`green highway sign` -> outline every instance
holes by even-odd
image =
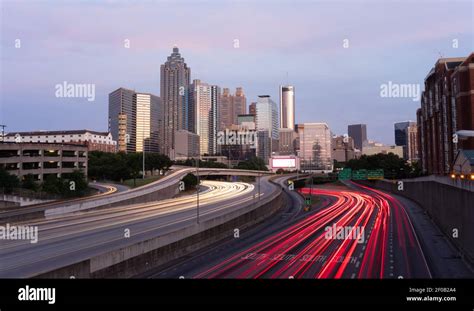
[[[306,197],[305,200],[305,204],[307,205],[311,205],[312,199],[311,201],[311,197]]]
[[[338,177],[339,180],[350,180],[352,176],[352,169],[350,168],[344,168],[343,170],[339,172]]]
[[[383,179],[384,177],[384,173],[383,169],[378,169],[374,170],[369,170],[367,173],[367,179],[372,180],[379,179]]]
[[[352,177],[353,180],[365,180],[367,179],[367,175],[368,173],[366,169],[360,169],[362,170],[357,170],[353,172]]]

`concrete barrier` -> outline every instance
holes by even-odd
[[[403,180],[403,191],[398,190],[398,184],[394,181],[380,180],[372,182],[361,182],[364,184],[388,191],[408,198],[418,203],[427,213],[471,264],[474,263],[474,192],[460,187],[451,186],[446,183],[437,182],[432,179],[424,180]]]

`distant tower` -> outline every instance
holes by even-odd
[[[280,86],[280,127],[282,128],[295,129],[295,95],[293,86],[288,85],[286,86]]]

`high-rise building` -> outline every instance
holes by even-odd
[[[210,127],[209,134],[210,132],[209,141],[210,139],[209,146],[209,154],[214,155],[218,153],[217,139],[217,135],[219,130],[219,120],[220,112],[219,114],[220,100],[220,87],[215,85],[211,85],[211,103],[210,122]]]
[[[260,144],[261,140],[258,140],[257,151],[258,154],[262,154],[269,155],[264,158],[267,162],[272,152],[278,152],[279,126],[278,109],[276,103],[271,99],[269,95],[260,95],[257,102],[256,107],[256,127],[257,131],[267,131],[270,140],[270,144],[265,142],[261,147]],[[270,150],[261,153],[259,149],[270,146]],[[258,138],[259,137],[265,137],[259,134]]]
[[[147,93],[136,93],[134,96],[134,103],[136,107],[136,143],[135,152],[141,152],[145,149],[146,152],[159,152],[159,120],[160,98],[155,95]]]
[[[346,162],[350,160],[355,158],[354,142],[353,138],[346,135],[338,136],[332,137],[332,159],[338,162]]]
[[[407,140],[406,152],[407,160],[411,162],[417,161],[419,160],[418,151],[418,127],[416,123],[414,123],[408,127],[407,134],[408,137]]]
[[[109,131],[112,135],[113,139],[117,141],[117,148],[119,152],[135,152],[136,142],[136,107],[134,103],[134,99],[135,91],[123,88],[120,88],[109,94],[109,107],[108,111],[109,117]]]
[[[417,147],[416,149],[417,141],[417,127],[416,122],[410,121],[403,122],[399,122],[394,124],[395,143],[396,146],[403,146],[403,158],[406,160],[413,161],[417,159]]]
[[[224,130],[225,128],[229,128],[233,125],[237,125],[237,118],[239,114],[246,114],[246,98],[242,88],[237,86],[236,90],[235,95],[231,95],[229,88],[223,88],[223,92],[220,98],[220,107],[219,111],[220,127],[219,125],[220,130]]]
[[[158,96],[148,93],[140,93],[122,88],[120,88],[109,94],[109,129],[114,140],[117,140],[118,152],[142,152],[145,145],[145,151],[152,152],[159,152],[160,118],[161,101]]]
[[[175,132],[175,159],[200,158],[200,148],[199,146],[200,142],[199,135],[189,131],[185,130],[179,130]]]
[[[280,86],[280,127],[283,128],[295,129],[295,94],[293,86],[287,85],[289,86]]]
[[[218,119],[219,87],[217,86],[210,85],[199,80],[194,80],[190,88],[190,93],[189,100],[195,111],[194,121],[195,127],[195,133],[199,135],[200,141],[200,155],[214,155],[216,152],[216,143]]]
[[[296,137],[297,135],[294,129],[286,128],[280,128],[279,131],[279,147],[278,149],[279,155],[294,155],[296,151]]]
[[[246,97],[243,91],[243,87],[237,87],[236,90],[235,94],[233,98],[233,107],[232,124],[237,124],[237,119],[238,115],[245,114],[247,113],[246,108],[247,104],[246,101]]]
[[[364,145],[367,141],[367,131],[366,124],[354,124],[348,126],[348,135],[354,139],[354,145],[356,149],[362,150],[362,149]]]
[[[249,106],[249,114],[254,115],[256,115],[256,104],[257,104],[256,102],[252,102]]]
[[[474,52],[467,57],[453,58],[442,58],[438,60],[425,79],[425,89],[422,94],[421,103],[421,108],[417,110],[418,137],[418,154],[424,172],[430,174],[449,174],[453,169],[453,162],[459,150],[474,149],[474,138],[461,139],[457,140],[453,137],[458,130],[474,130],[474,99],[472,95],[474,88],[472,81],[474,81]]]
[[[301,170],[317,171],[332,171],[333,165],[331,155],[331,133],[329,127],[326,123],[304,123],[296,126],[299,138],[299,150],[298,155],[300,158]]]
[[[162,103],[163,119],[162,125],[161,152],[174,158],[174,147],[175,132],[180,129],[192,130],[193,125],[192,123],[194,112],[192,110],[193,106],[189,105],[188,96],[188,91],[190,83],[191,70],[186,64],[184,59],[179,52],[178,47],[174,47],[172,54],[168,57],[166,62],[160,66],[160,90]]]

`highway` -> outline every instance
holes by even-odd
[[[0,252],[0,278],[20,278],[29,277],[90,258],[94,256],[148,239],[156,237],[196,223],[196,194],[172,199],[159,201],[148,204],[139,204],[100,210],[74,213],[74,215],[53,217],[23,224],[30,226],[39,226],[38,241],[35,245],[28,241],[8,240],[2,241]],[[268,181],[268,177],[262,177],[259,188],[251,184],[236,182],[204,181],[200,184],[208,188],[200,194],[200,219],[205,220],[257,202],[273,195],[279,188]],[[131,237],[125,237],[123,232],[128,229]]]
[[[245,240],[237,244],[233,241],[201,253],[200,256],[193,256],[190,262],[179,262],[150,276],[154,278],[170,278],[181,276],[188,278],[432,278],[431,272],[409,217],[400,201],[386,193],[360,185],[348,182],[348,188],[338,189],[300,189],[305,196],[310,192],[320,198],[319,208],[313,212],[293,217],[294,221],[289,221],[275,230],[263,227],[247,234]],[[340,237],[327,235],[327,228],[333,226],[340,228],[350,228],[346,231],[353,234]]]

